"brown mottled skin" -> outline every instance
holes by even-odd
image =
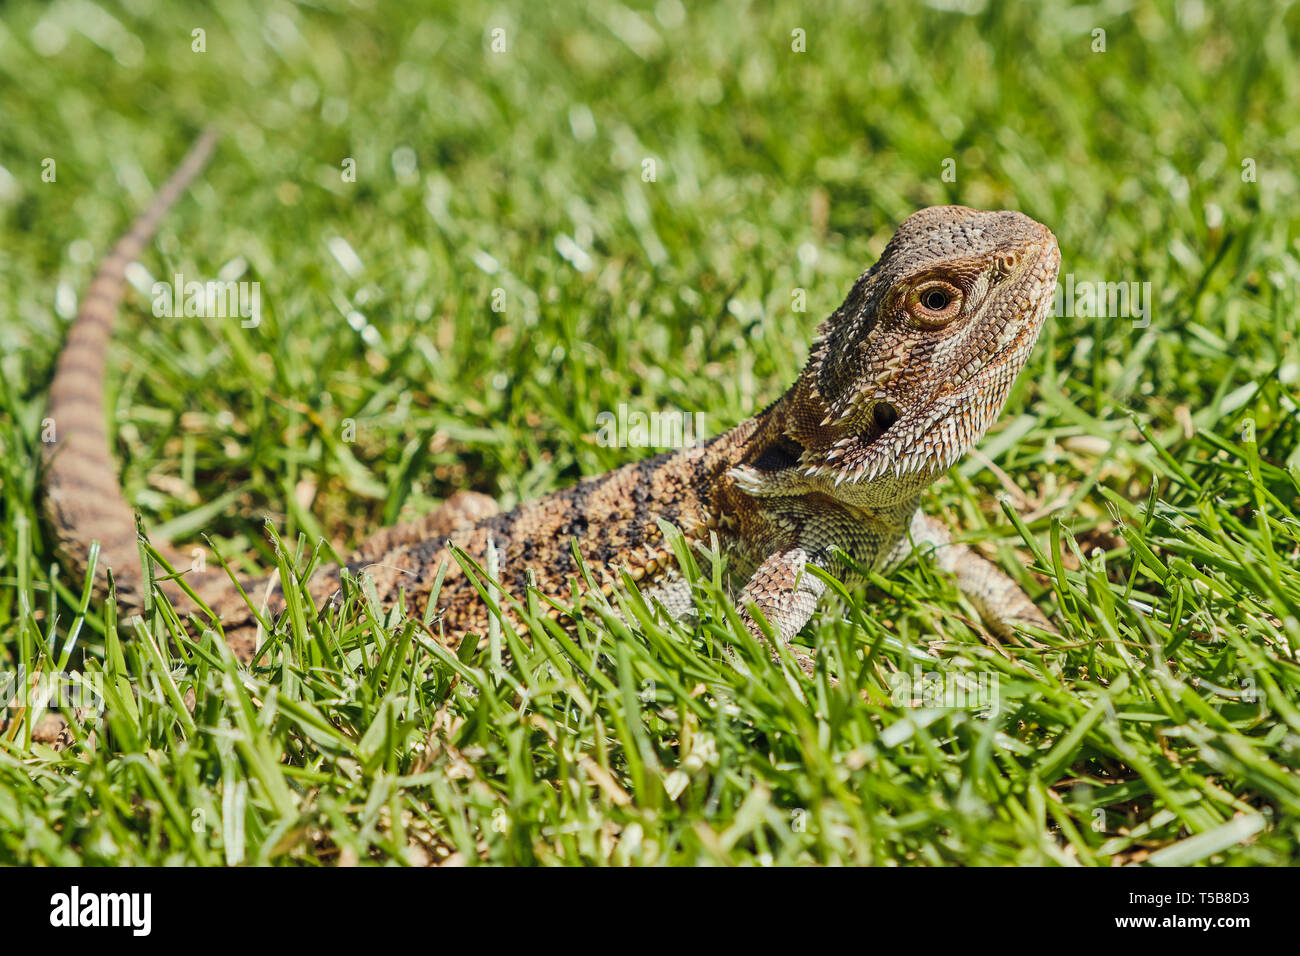
[[[692,603],[664,541],[660,520],[680,527],[688,541],[707,546],[716,533],[748,627],[764,636],[750,609],[757,607],[778,637],[787,643],[810,618],[825,585],[805,568],[813,564],[845,576],[833,552],[840,548],[867,568],[886,569],[910,553],[913,542],[929,542],[992,627],[1005,634],[1016,620],[1051,627],[1011,580],[964,547],[949,545],[941,527],[918,512],[919,494],[981,437],[997,416],[1041,329],[1056,281],[1060,253],[1050,230],[1015,211],[987,212],[954,206],[923,209],[904,221],[878,261],[855,282],[845,301],[819,328],[807,366],[788,392],[759,415],[700,445],[627,465],[500,514],[483,495],[461,493],[422,521],[382,531],[359,548],[347,567],[370,575],[381,603],[394,604],[404,594],[409,613],[423,615],[438,568],[446,564],[434,625],[449,646],[486,631],[489,613],[472,583],[444,548],[449,537],[485,568],[489,541],[495,545],[497,579],[504,590],[522,598],[528,571],[541,593],[568,602],[577,573],[571,542],[608,589],[625,566],[646,592],[673,614],[688,612]],[[106,585],[105,566],[112,569],[120,603],[139,607],[143,583],[132,510],[118,486],[106,436],[102,391],[106,343],[123,289],[123,269],[143,250],[159,220],[202,166],[214,142],[205,135],[146,212],[105,259],[71,328],[49,398],[57,439],[46,446],[45,498],[62,559],[74,574],[84,574],[90,542],[101,543],[96,583]],[[227,639],[242,659],[250,659],[260,639],[255,617],[221,570],[185,576],[221,620]],[[276,581],[243,581],[250,599],[275,615],[284,604]],[[339,589],[339,567],[317,569],[308,586],[319,605]],[[160,586],[182,613],[195,608],[174,582]],[[162,552],[179,569],[189,562],[167,549]]]

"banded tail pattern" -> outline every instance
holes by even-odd
[[[123,495],[108,441],[103,392],[107,346],[125,287],[125,270],[146,248],[162,219],[210,158],[218,137],[216,130],[205,130],[161,190],[103,260],[82,301],[59,358],[50,393],[48,416],[53,421],[54,439],[44,445],[44,499],[47,518],[56,536],[56,551],[66,570],[76,577],[84,577],[91,543],[98,540],[101,550],[94,575],[97,594],[107,587],[106,567],[112,569],[119,599],[127,606],[137,606],[141,600],[142,573],[133,511]]]

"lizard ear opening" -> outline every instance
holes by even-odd
[[[804,449],[800,443],[787,436],[783,436],[777,441],[766,447],[752,463],[752,467],[759,471],[766,472],[773,472],[797,466]]]
[[[881,402],[875,405],[872,413],[874,422],[881,435],[899,420],[899,412],[893,405],[887,402]]]

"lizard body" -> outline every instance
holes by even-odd
[[[1049,627],[1032,602],[1002,573],[962,546],[949,544],[941,525],[917,511],[921,492],[980,438],[996,417],[1032,349],[1050,307],[1060,256],[1052,232],[1022,214],[949,206],[924,209],[904,221],[878,261],[856,281],[842,305],[819,327],[807,365],[792,387],[765,411],[705,443],[624,466],[499,514],[486,496],[462,493],[422,520],[382,531],[359,547],[344,567],[369,576],[380,601],[422,617],[440,567],[445,566],[434,619],[448,645],[486,631],[489,613],[475,586],[445,548],[450,538],[482,567],[495,566],[500,588],[521,598],[529,579],[543,595],[568,602],[578,572],[572,542],[607,591],[623,568],[672,614],[688,610],[691,602],[659,523],[673,523],[693,545],[720,544],[747,625],[761,638],[766,633],[749,608],[757,608],[780,640],[788,642],[809,619],[826,585],[806,569],[812,564],[845,577],[838,550],[868,569],[886,569],[910,552],[913,542],[938,545],[941,566],[952,573],[992,627],[1004,632],[1017,620]],[[74,321],[52,385],[50,407],[57,438],[46,446],[45,498],[61,559],[82,574],[92,539],[102,545],[95,581],[102,588],[111,567],[120,603],[138,607],[144,587],[132,512],[118,487],[107,441],[102,393],[105,346],[123,289],[123,269],[147,244],[159,219],[201,167],[213,145],[206,135],[101,266]],[[259,634],[255,615],[222,570],[188,574],[186,580],[220,619],[227,639],[242,659],[252,657]],[[249,597],[274,615],[285,605],[274,579],[244,581]],[[340,589],[340,566],[318,568],[307,585],[319,605]],[[196,608],[174,581],[159,585],[182,613]]]

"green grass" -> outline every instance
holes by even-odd
[[[678,3],[409,5],[96,3],[5,3],[0,19],[0,670],[66,668],[101,680],[108,703],[96,745],[54,753],[15,733],[0,741],[0,863],[546,863],[1281,864],[1295,862],[1300,831],[1300,570],[1299,140],[1286,104],[1300,102],[1300,11],[1281,4],[1012,5],[972,3],[972,15],[901,3],[863,13],[858,5],[738,4],[684,12]],[[742,640],[745,675],[721,653],[736,628],[729,604],[705,576],[698,623],[667,626],[629,600],[628,625],[588,607],[572,633],[532,620],[531,637],[450,656],[412,622],[380,620],[358,595],[338,615],[287,620],[254,670],[242,672],[212,636],[188,637],[164,611],[137,629],[58,574],[35,494],[44,398],[64,329],[100,255],[207,122],[226,131],[216,158],[142,261],[152,276],[210,278],[234,261],[262,286],[263,324],[151,317],[147,283],[130,297],[112,351],[111,407],[125,488],[150,525],[252,568],[274,566],[264,515],[286,542],[344,549],[370,529],[427,511],[458,487],[486,491],[507,506],[649,453],[596,445],[596,414],[619,406],[703,412],[716,432],[759,410],[795,378],[813,330],[908,212],[934,202],[1017,208],[1053,227],[1076,281],[1150,282],[1155,304],[1147,329],[1126,318],[1059,316],[1050,322],[996,429],[924,502],[1026,584],[1064,632],[1049,642],[996,642],[928,561],[828,600],[800,639],[821,649],[817,679],[789,678]],[[913,670],[998,681],[996,709],[898,706],[889,675]],[[494,27],[506,29],[506,53],[487,48]],[[193,29],[206,29],[206,53],[191,52]]]

